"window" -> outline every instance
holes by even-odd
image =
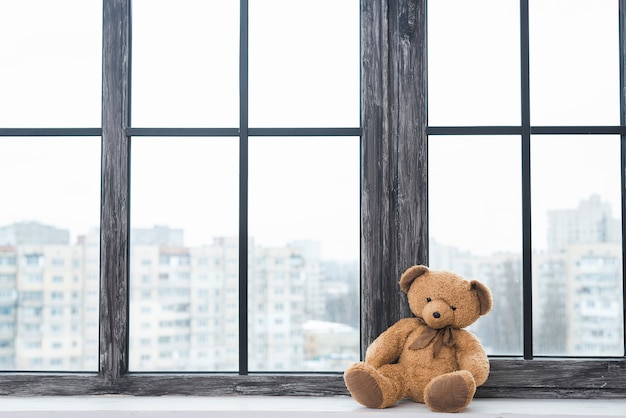
[[[326,1],[317,4],[270,1],[215,2],[182,0],[173,10],[169,1],[115,0],[92,1],[56,0],[48,15],[80,16],[70,34],[69,50],[59,55],[59,79],[72,85],[67,94],[75,110],[56,117],[61,106],[33,122],[41,108],[14,106],[38,95],[36,89],[0,98],[7,110],[0,121],[0,146],[6,145],[2,157],[15,156],[14,147],[22,147],[21,161],[45,161],[44,155],[75,149],[53,163],[60,167],[75,167],[75,171],[47,169],[52,175],[21,187],[40,190],[54,182],[50,195],[67,197],[65,217],[0,229],[2,250],[11,256],[29,241],[32,258],[29,273],[42,279],[25,285],[19,296],[18,322],[24,309],[42,309],[42,314],[28,322],[31,339],[44,332],[86,331],[85,335],[71,335],[82,342],[66,358],[40,353],[25,354],[16,369],[22,372],[59,369],[97,374],[69,375],[74,392],[86,393],[101,384],[115,392],[121,382],[139,378],[148,383],[154,376],[142,372],[168,372],[176,380],[182,372],[227,372],[226,381],[266,381],[261,373],[341,371],[342,366],[329,355],[305,358],[303,349],[279,350],[289,334],[289,344],[305,341],[299,328],[311,319],[327,319],[321,294],[327,281],[346,280],[335,267],[340,260],[325,257],[330,250],[352,258],[351,276],[338,293],[358,301],[359,197],[359,4],[356,0]],[[276,340],[263,340],[262,354],[256,355],[257,317],[282,324]],[[34,19],[44,30],[25,29],[41,39],[46,31],[59,38],[43,12]],[[294,293],[253,292],[258,287],[292,284],[303,290]],[[351,316],[353,331],[350,357],[355,361],[359,355],[357,310]],[[26,178],[7,157],[2,178]],[[96,212],[91,204],[96,183],[103,186]],[[50,317],[72,311],[72,322],[66,325]],[[18,57],[31,46],[15,43],[10,51]],[[70,231],[46,226],[72,220]],[[94,50],[95,40],[105,46],[78,58],[75,51]],[[28,17],[28,7],[2,14]],[[74,166],[63,159],[86,156],[87,160]],[[38,78],[43,84],[56,77],[51,70]],[[60,95],[51,84],[42,94],[52,97]],[[304,13],[312,19],[283,19],[284,13],[298,17]],[[35,59],[41,59],[36,38],[32,43]],[[223,377],[197,374],[199,378],[220,381]],[[332,218],[339,220],[338,229],[326,225]],[[21,284],[25,277],[18,268],[16,279]],[[96,358],[95,369],[82,366]],[[20,188],[10,189],[19,201]],[[257,263],[266,256],[273,264]],[[323,21],[325,32],[314,30]],[[78,280],[65,281],[66,272]],[[45,204],[31,205],[45,212]],[[69,266],[64,259],[81,261]],[[13,380],[26,375],[6,375]],[[88,37],[80,31],[92,28]],[[334,317],[346,316],[336,309]],[[282,311],[276,319],[275,306]]]
[[[620,101],[619,24],[617,3],[610,0],[591,3],[584,1],[531,1],[524,5],[520,19],[520,1],[479,1],[471,2],[441,1],[429,6],[429,140],[429,202],[430,266],[450,268],[472,277],[482,277],[495,291],[495,299],[504,301],[475,328],[491,355],[585,357],[624,357],[623,295],[620,169]],[[589,340],[595,326],[596,332],[611,331],[612,338]],[[451,56],[462,56],[468,69],[449,64]],[[453,27],[467,35],[459,42],[447,35]],[[594,288],[596,295],[586,297],[576,294],[581,287]],[[523,294],[524,284],[532,283],[532,295]],[[611,260],[612,268],[602,266],[603,256]],[[581,303],[601,309],[574,308]],[[598,323],[599,316],[612,319],[603,324]],[[567,65],[573,60],[580,61],[576,67]],[[522,188],[522,179],[532,180]],[[521,303],[531,296],[533,303]],[[468,54],[468,45],[477,46]],[[461,83],[462,89],[449,87]]]
[[[100,100],[89,86],[100,85],[98,72],[83,66],[84,72],[98,76],[78,87],[69,71],[67,84],[76,87],[73,110],[63,109],[62,115],[47,112],[55,103],[31,101],[33,92],[49,90],[48,97],[58,96],[55,74],[45,72],[34,78],[43,84],[15,97],[1,98],[0,115],[12,115],[11,127],[0,118],[0,143],[18,138],[28,150],[38,149],[28,144],[68,139],[73,148],[101,138],[102,151],[80,151],[103,158],[97,182],[102,184],[100,243],[90,235],[75,240],[86,240],[84,259],[98,272],[97,254],[101,254],[100,275],[90,270],[88,286],[96,286],[100,277],[99,322],[88,321],[85,327],[101,337],[85,339],[96,350],[87,356],[98,368],[97,373],[53,374],[4,373],[0,388],[6,394],[56,394],[62,377],[64,394],[104,393],[209,395],[243,393],[266,394],[346,394],[340,373],[294,374],[276,372],[290,363],[293,353],[261,345],[258,358],[247,357],[250,334],[265,338],[304,338],[315,342],[315,323],[294,334],[284,324],[291,319],[283,313],[304,304],[302,296],[311,291],[309,277],[319,277],[320,271],[309,270],[308,257],[317,251],[305,242],[287,249],[263,248],[275,262],[260,262],[250,257],[249,233],[264,226],[252,213],[272,205],[292,209],[279,214],[291,225],[293,209],[307,208],[325,194],[315,189],[313,196],[294,195],[296,205],[285,196],[299,191],[289,182],[280,183],[285,194],[275,194],[271,201],[247,192],[243,206],[250,211],[249,222],[231,218],[232,205],[224,210],[225,226],[235,225],[237,237],[194,248],[206,261],[196,277],[194,260],[172,263],[144,246],[152,242],[177,243],[160,246],[178,250],[183,238],[174,226],[168,230],[152,224],[138,236],[130,227],[167,197],[175,201],[182,184],[228,160],[247,161],[241,166],[249,181],[237,179],[236,186],[268,195],[262,185],[285,180],[276,173],[288,169],[299,183],[312,166],[326,171],[324,159],[336,146],[361,149],[361,275],[363,283],[361,298],[361,348],[366,346],[394,321],[409,314],[404,297],[397,289],[397,278],[408,265],[427,262],[435,253],[429,242],[428,173],[436,168],[428,152],[430,138],[435,142],[447,135],[460,142],[473,132],[479,145],[503,155],[506,171],[527,160],[516,160],[510,136],[571,134],[583,129],[570,120],[558,120],[564,131],[540,128],[551,124],[532,120],[535,110],[561,96],[538,98],[537,106],[529,106],[527,91],[509,87],[491,93],[511,106],[492,106],[485,116],[508,110],[497,119],[452,123],[427,120],[426,0],[366,0],[361,2],[361,109],[345,120],[336,120],[337,108],[350,107],[350,103],[330,102],[322,110],[298,99],[306,95],[329,94],[324,85],[315,84],[319,71],[336,71],[335,67],[294,67],[288,57],[313,50],[314,42],[300,48],[280,33],[306,32],[307,16],[292,2],[239,1],[238,20],[245,36],[260,28],[252,13],[267,4],[298,12],[293,27],[278,27],[243,44],[241,59],[249,74],[246,83],[226,71],[220,83],[194,83],[200,74],[214,70],[204,56],[220,56],[225,60],[238,60],[217,47],[199,55],[193,46],[176,51],[179,42],[164,31],[150,33],[150,25],[163,27],[163,22],[140,21],[132,43],[147,41],[142,57],[133,54],[133,73],[157,71],[155,79],[133,78],[132,121],[130,117],[130,0],[102,0],[102,60],[102,123],[100,127]],[[478,396],[618,396],[624,392],[624,356],[594,359],[536,359],[523,334],[508,346],[509,358],[492,358],[492,375]],[[189,270],[188,282],[204,276],[203,289],[222,303],[209,304],[209,313],[235,312],[224,319],[218,315],[191,316],[174,310],[168,319],[140,315],[154,298],[168,298],[190,307],[195,295],[176,286],[176,276]],[[610,288],[589,286],[605,277],[597,269],[616,265],[614,254],[581,248],[579,269],[575,276],[580,294],[611,293]],[[189,328],[198,323],[223,330],[226,343],[208,357],[206,346],[215,342],[197,334],[202,349],[193,351],[194,336],[172,333],[155,335],[152,330]],[[182,375],[173,367],[166,373],[149,373],[157,362],[188,364],[193,358],[222,359],[235,373],[214,373],[218,368]],[[193,155],[206,144],[212,159],[205,165],[196,160],[181,172],[172,172],[158,159]],[[598,127],[591,133],[602,138],[619,137],[623,156],[624,120],[617,123],[592,118],[583,125]],[[294,299],[282,305],[280,316],[270,315],[276,304],[266,286],[273,281],[298,283],[287,293]],[[63,359],[36,354],[25,361],[27,371],[54,366],[67,369]],[[532,296],[529,265],[509,263],[513,275],[521,278],[522,297]],[[135,332],[139,348],[162,337],[165,345],[129,359],[129,342]],[[38,288],[17,294],[28,302],[25,308],[40,310],[45,295]],[[283,150],[300,163],[284,161],[264,172],[264,157]],[[520,41],[527,39],[529,1],[523,0],[518,10]],[[539,265],[546,275],[561,276],[563,259],[556,256]],[[259,56],[269,56],[276,72],[263,83],[255,79],[264,65]],[[177,76],[176,59],[198,60],[188,77]],[[179,95],[183,90],[206,100],[204,108],[190,108]],[[32,102],[45,117],[32,127],[24,110]],[[31,342],[41,337],[41,321],[34,320],[24,326]],[[197,23],[180,36],[197,33],[212,39],[211,26]],[[353,265],[315,264],[321,269],[333,268],[337,275],[354,271]],[[171,20],[202,19],[181,9],[173,10]],[[525,330],[532,321],[533,309],[523,308],[519,322]],[[214,92],[226,89],[237,94],[231,101],[215,100]],[[255,307],[269,314],[252,319],[237,313]],[[598,339],[615,335],[613,329],[598,335],[599,328],[580,329]],[[278,42],[292,53],[280,55],[265,46]],[[176,58],[167,62],[154,51],[157,44]],[[266,106],[263,99],[272,94],[281,99],[281,106]],[[87,175],[75,184],[82,191],[95,189],[89,182]],[[523,232],[530,211],[520,198]],[[91,2],[57,1],[54,5],[69,4],[72,9]],[[329,306],[338,311],[347,305],[340,297]],[[246,278],[247,264],[252,262],[259,273]],[[133,201],[132,214],[128,202],[133,190],[144,196]],[[96,164],[91,161],[77,170],[89,174]],[[15,257],[13,250],[0,244],[0,254]],[[250,302],[246,294],[258,291],[264,297]],[[20,71],[16,69],[1,81],[19,79]],[[213,214],[222,209],[210,204],[201,208]],[[144,301],[139,304],[128,303],[134,292]],[[224,184],[210,184],[212,193],[219,193]],[[13,330],[13,323],[1,321],[0,329]],[[134,5],[145,10],[150,2],[137,0]],[[475,84],[471,78],[458,84],[467,88]],[[598,232],[588,225],[578,235]],[[455,102],[459,116],[467,103]],[[147,111],[152,103],[159,103],[159,112]],[[50,324],[52,332],[62,332],[62,325]],[[521,232],[525,253],[532,249]],[[186,121],[174,127],[173,117],[178,116]],[[211,288],[216,281],[227,283],[228,287]],[[513,120],[516,111],[530,119]],[[510,24],[494,28],[511,33]],[[49,239],[65,239],[48,230]],[[133,283],[129,267],[139,272]],[[333,186],[331,171],[324,185]],[[501,2],[488,3],[502,12]],[[338,0],[321,5],[333,9]],[[79,120],[67,119],[74,114],[85,115]],[[289,79],[288,87],[272,88]],[[142,179],[133,170],[151,174]],[[175,212],[179,219],[184,212],[182,205]],[[588,307],[586,297],[576,302]],[[319,138],[320,149],[310,145]],[[220,155],[215,146],[225,143]],[[91,50],[78,44],[74,50]],[[151,146],[160,151],[151,157]],[[148,45],[153,34],[158,42]],[[156,280],[142,281],[145,274]],[[555,234],[554,242],[565,239]]]
[[[346,365],[328,355],[308,358],[303,350],[287,355],[276,350],[283,345],[305,345],[300,332],[288,340],[256,338],[265,330],[257,325],[260,320],[275,321],[279,311],[281,324],[290,330],[303,328],[309,320],[354,321],[352,352],[343,355],[354,360],[359,358],[358,322],[337,311],[325,311],[325,282],[345,279],[333,271],[332,256],[349,257],[358,265],[359,122],[358,41],[358,1],[312,3],[283,1],[215,2],[184,0],[173,11],[169,2],[133,0],[132,5],[131,143],[130,178],[130,285],[129,368],[130,372],[175,371],[248,373],[271,372],[341,371]],[[148,317],[170,318],[173,310],[189,327],[158,330],[163,341],[176,339],[177,344],[158,344],[162,355],[147,357],[152,348],[141,346],[142,325]],[[355,268],[349,281],[354,285],[341,292],[344,297],[358,299],[358,275]],[[301,286],[306,281],[302,294],[264,292],[269,288]],[[132,306],[152,302],[155,310],[148,316]],[[146,253],[155,250],[154,262],[146,264]],[[170,31],[163,31],[162,20],[171,18]],[[219,324],[214,327],[196,327],[199,321]],[[324,24],[325,32],[316,31],[314,21]],[[176,58],[167,64],[162,61],[167,56]],[[157,285],[141,277],[157,278]],[[331,6],[336,11],[331,15],[324,12]],[[294,16],[309,15],[305,22]],[[159,269],[144,268],[157,263]],[[198,344],[210,338],[211,344]]]
[[[14,360],[1,364],[4,371],[36,372],[42,369],[97,372],[98,345],[84,346],[85,354],[80,350],[66,351],[68,361],[58,362],[58,352],[53,359],[50,352],[23,351],[19,348],[34,337],[44,341],[59,337],[63,316],[63,307],[76,306],[76,302],[64,296],[65,291],[81,290],[80,294],[98,288],[99,232],[89,236],[90,228],[98,228],[100,203],[100,129],[101,109],[102,2],[65,0],[53,1],[28,0],[14,4],[4,3],[0,4],[0,48],[8,62],[0,72],[0,182],[3,202],[12,202],[0,213],[0,252],[9,263],[0,263],[0,273],[15,279],[0,283],[1,289],[14,289],[17,295],[10,304],[15,307],[13,315],[3,316],[2,325],[13,329],[14,346],[2,354]],[[86,315],[80,306],[80,327],[75,318],[61,330],[67,338],[97,338],[98,313]],[[80,260],[93,259],[97,261],[88,267],[89,274],[95,274],[96,280],[88,286],[68,283],[70,277],[78,273],[84,278],[87,269],[71,264],[72,259]],[[81,361],[70,364],[69,359],[77,356]],[[97,298],[88,302],[97,307]],[[94,357],[96,361],[85,360]]]
[[[57,267],[63,267],[65,263],[65,260],[60,258],[53,258],[51,261],[51,265]]]
[[[557,1],[530,1],[526,3],[482,0],[473,2],[442,1],[429,6],[429,109],[429,200],[430,266],[450,268],[472,277],[482,277],[493,288],[495,300],[503,300],[490,316],[474,327],[491,355],[581,357],[624,357],[624,344],[621,194],[620,122],[619,9],[615,1],[575,1],[565,3]],[[453,26],[467,34],[460,43],[447,36]],[[469,71],[450,64],[450,56],[463,56]],[[581,296],[580,288],[593,289],[594,295]],[[580,61],[576,68],[565,65],[573,60]],[[606,332],[607,338],[594,338],[594,334]],[[468,45],[481,45],[468,54]],[[465,86],[461,89],[450,88],[455,82]],[[468,15],[482,22],[478,25]]]

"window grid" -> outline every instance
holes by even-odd
[[[150,382],[147,373],[137,373],[131,377],[128,366],[129,319],[128,276],[129,250],[129,185],[130,141],[133,136],[168,137],[231,137],[240,143],[240,160],[239,283],[239,375],[248,375],[247,278],[248,250],[247,246],[248,142],[248,136],[296,137],[319,136],[360,136],[361,128],[249,128],[248,123],[248,0],[240,0],[240,126],[236,128],[131,128],[130,102],[131,64],[131,0],[103,0],[103,69],[102,128],[0,128],[0,137],[18,136],[55,137],[67,136],[102,137],[102,176],[101,253],[100,362],[98,375],[101,379],[86,378],[90,373],[66,373],[60,381],[67,380],[70,387],[51,388],[46,386],[47,376],[42,379],[41,393],[65,394],[100,393],[117,392],[124,381],[134,381],[137,375],[142,382]],[[223,388],[216,384],[217,392],[246,391],[235,387],[241,385],[234,375]],[[293,378],[272,379],[266,390],[272,393],[280,389],[282,383],[292,385]],[[323,390],[332,393],[343,390],[335,384],[325,381]],[[36,390],[15,387],[10,393],[38,394]],[[6,375],[19,381],[30,380],[29,375],[10,373]],[[184,389],[190,394],[200,392],[199,388]],[[254,378],[250,377],[244,381],[256,385]],[[159,392],[158,384],[153,384],[154,394]],[[214,374],[210,372],[191,375]],[[167,385],[162,390],[171,390]],[[269,379],[262,376],[261,381]],[[258,375],[272,374],[264,372]],[[294,373],[282,373],[287,376]],[[314,387],[316,379],[312,377]]]
[[[345,391],[339,378],[328,380],[324,372],[303,382],[301,377],[292,377],[293,373],[282,373],[279,377],[267,372],[248,377],[247,277],[248,143],[248,136],[283,136],[296,137],[319,136],[360,136],[361,128],[249,128],[248,123],[248,0],[240,0],[240,123],[238,128],[131,128],[130,102],[131,64],[131,0],[103,0],[103,64],[102,128],[0,128],[0,137],[17,136],[55,137],[60,136],[102,136],[102,176],[101,249],[100,364],[98,373],[47,373],[43,375],[27,373],[6,373],[3,382],[3,393],[36,395],[40,394],[57,395],[112,393],[142,393],[147,387],[151,394],[171,393],[173,387],[178,387],[181,394],[259,393],[332,394]],[[239,347],[240,353],[239,370],[234,374],[217,377],[215,373],[187,373],[183,376],[175,373],[167,377],[146,373],[129,373],[128,363],[129,321],[128,273],[129,255],[129,192],[130,141],[133,136],[174,137],[230,137],[240,142],[240,195],[239,234],[240,238],[239,299]],[[301,382],[295,389],[291,388],[295,382]],[[208,381],[211,387],[208,391],[205,386]]]

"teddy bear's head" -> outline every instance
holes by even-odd
[[[408,268],[402,275],[399,283],[402,291],[407,294],[409,305],[413,314],[423,319],[430,328],[439,329],[449,326],[453,328],[464,328],[475,322],[480,316],[488,313],[492,306],[492,299],[490,291],[485,285],[476,280],[469,281],[454,273],[446,271],[430,270],[427,266],[419,265]]]

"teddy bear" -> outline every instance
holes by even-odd
[[[344,381],[352,397],[361,404],[370,408],[386,408],[407,397],[416,402],[424,403],[434,412],[460,412],[472,401],[477,387],[487,380],[490,368],[488,358],[479,340],[465,328],[490,311],[492,306],[492,296],[487,286],[476,280],[467,280],[455,273],[441,270],[431,270],[422,264],[408,268],[399,280],[400,289],[407,294],[409,306],[415,317],[401,319],[377,337],[367,349],[364,362],[358,362],[351,365],[344,371]]]

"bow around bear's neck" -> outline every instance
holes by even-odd
[[[421,318],[417,317],[418,321],[425,327],[424,331],[417,337],[409,347],[411,349],[415,350],[424,348],[430,344],[434,339],[433,352],[433,357],[437,356],[443,346],[451,347],[456,343],[454,335],[453,329],[450,325],[440,329],[435,329],[427,325],[425,321]]]

